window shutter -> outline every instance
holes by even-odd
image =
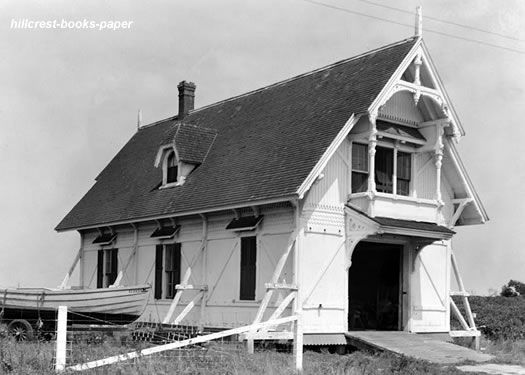
[[[108,286],[113,284],[115,281],[117,277],[118,273],[118,249],[112,249],[110,250],[111,262],[111,267],[109,271],[110,272],[108,280]]]
[[[174,280],[175,284],[180,284],[181,280],[181,243],[177,243],[176,242],[173,257],[174,255],[174,265],[173,263],[174,270],[173,268],[174,276]]]
[[[104,287],[103,283],[104,279],[104,250],[98,250],[97,255],[97,288],[102,288]]]
[[[240,300],[255,300],[256,276],[256,237],[243,237],[241,240],[241,256],[240,289]]]
[[[162,288],[163,266],[163,245],[156,245],[155,264],[155,269],[154,292],[154,299],[162,299]]]

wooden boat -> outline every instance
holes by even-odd
[[[32,327],[53,330],[54,325],[57,318],[57,311],[59,306],[68,306],[68,324],[96,324],[107,325],[112,324],[125,325],[137,320],[145,309],[151,285],[127,286],[123,286],[95,289],[66,289],[32,288],[0,289],[0,312],[2,321],[8,324],[10,331],[14,331],[13,324],[21,331],[32,331]]]

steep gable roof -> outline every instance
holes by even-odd
[[[264,200],[294,197],[302,184],[352,114],[364,113],[389,80],[416,42],[416,37],[405,40],[288,80],[243,95],[192,111],[184,119],[184,123],[217,132],[204,162],[188,176],[184,185],[167,189],[157,189],[162,180],[162,170],[153,166],[158,148],[174,137],[180,122],[173,118],[139,129],[97,178],[96,183],[58,225],[57,230],[75,229],[184,213],[210,211],[233,205],[254,203]]]

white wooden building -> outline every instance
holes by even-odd
[[[153,292],[142,320],[163,321],[177,290],[185,289],[172,317],[179,316],[192,300],[195,305],[177,324],[223,328],[244,325],[270,316],[290,292],[297,297],[286,309],[301,314],[306,343],[341,343],[345,332],[352,329],[402,330],[412,332],[449,332],[451,309],[452,240],[455,226],[485,223],[488,218],[456,150],[464,132],[421,37],[413,37],[275,84],[201,108],[194,109],[195,85],[184,81],[179,85],[179,115],[140,128],[97,178],[95,184],[57,227],[57,231],[76,230],[80,233],[80,286],[93,288],[111,285],[121,271],[121,284],[151,283]],[[263,316],[257,316],[259,308],[269,302]]]

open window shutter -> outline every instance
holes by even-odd
[[[155,266],[154,297],[156,299],[162,299],[162,288],[163,266],[163,245],[157,245],[156,247],[155,262]]]
[[[97,257],[97,288],[102,288],[104,287],[103,283],[104,279],[104,250],[98,250]]]
[[[243,237],[241,240],[241,263],[240,286],[240,300],[255,300],[256,276],[256,237]]]

